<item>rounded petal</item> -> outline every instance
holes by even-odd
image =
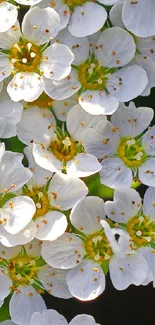
[[[66,121],[66,118],[67,114],[73,106],[77,104],[77,95],[76,93],[70,97],[66,100],[67,99],[63,100],[54,100],[52,104],[52,107],[57,118],[62,121]]]
[[[37,218],[35,222],[37,229],[36,238],[40,240],[47,240],[51,241],[55,240],[62,235],[65,231],[67,227],[67,221],[66,216],[58,211],[50,211],[45,215],[43,216],[38,219]]]
[[[112,115],[111,120],[112,124],[119,127],[119,131],[121,136],[124,137],[129,137],[134,138],[140,134],[148,127],[150,123],[153,118],[154,112],[152,108],[148,107],[138,107],[136,108],[135,104],[132,102],[130,102],[128,108],[125,104],[121,103],[116,112]]]
[[[34,222],[32,220],[26,227],[19,232],[18,231],[18,235],[13,235],[9,233],[3,228],[3,230],[1,229],[0,237],[0,241],[4,246],[9,247],[13,247],[19,245],[24,245],[31,242],[35,237],[36,235],[36,227]]]
[[[89,55],[89,45],[88,38],[86,37],[75,37],[71,35],[67,29],[63,30],[58,34],[58,35],[55,41],[59,43],[62,43],[68,46],[74,55],[74,62],[72,62],[76,65],[79,65],[88,59]]]
[[[113,257],[110,261],[109,265],[109,269],[111,280],[114,286],[117,290],[122,290],[126,289],[129,285],[133,284],[137,286],[141,285],[145,279],[147,274],[148,268],[148,264],[144,258],[140,254],[136,253],[133,253],[129,255],[125,255],[124,257],[119,256]]]
[[[87,91],[83,92],[79,98],[79,102],[83,109],[90,114],[95,115],[105,114],[110,115],[114,112],[115,112],[119,104],[117,99],[112,95],[109,93],[107,93],[103,90],[98,91],[86,90]]]
[[[42,143],[49,144],[51,138],[53,134],[53,129],[48,127],[51,125],[51,121],[45,116],[47,115],[43,115],[42,111],[36,107],[32,108],[23,110],[22,118],[17,127],[17,134],[19,139],[24,143],[28,145],[32,144],[33,143]],[[55,126],[54,123],[53,126]],[[39,124],[39,129],[38,127]]]
[[[32,174],[30,170],[22,165],[23,154],[16,153],[14,152],[6,151],[2,157],[0,163],[0,192],[4,193],[5,191],[10,192],[14,192],[21,188],[32,176]]]
[[[44,310],[42,313],[42,315],[40,312],[36,312],[31,318],[30,325],[42,325],[46,324],[47,325],[57,325],[55,324],[62,325],[68,325],[68,323],[65,318],[65,317],[60,314],[55,310],[51,309],[47,310]]]
[[[53,176],[53,177],[49,185],[48,192],[50,203],[53,207],[55,207],[59,206],[60,210],[67,210],[72,208],[79,200],[84,198],[88,193],[88,189],[83,181],[80,179],[66,175],[62,173],[58,173]]]
[[[71,298],[72,296],[69,291],[68,288],[66,281],[66,275],[68,271],[59,269],[53,268],[47,265],[46,265],[41,268],[41,269],[37,274],[38,277],[43,286],[47,291],[47,292],[53,296],[60,298],[67,299]]]
[[[14,103],[13,101],[9,100],[5,100],[0,103],[0,117],[4,119],[6,124],[2,136],[3,138],[7,138],[11,137],[16,136],[16,126],[19,121],[20,123],[23,107],[20,103]]]
[[[113,27],[103,31],[99,38],[97,43],[96,46],[95,54],[99,62],[102,62],[103,65],[107,67],[120,67],[125,65],[131,61],[135,55],[136,47],[133,37],[126,31],[123,29],[119,27]]]
[[[86,325],[94,325],[96,324],[95,320],[92,316],[84,314],[81,314],[76,316],[71,320],[72,321],[68,324],[71,325],[81,325],[85,324]]]
[[[71,16],[70,22],[69,23],[68,28],[71,34],[76,37],[84,37],[88,35],[94,34],[96,32],[101,29],[105,22],[107,17],[107,14],[104,8],[98,4],[90,2],[86,2],[83,6],[77,6],[74,10]]]
[[[0,300],[2,300],[7,297],[10,293],[11,289],[10,288],[12,285],[12,281],[5,273],[4,269],[2,268],[0,268],[0,289],[1,287],[0,294]]]
[[[30,6],[35,5],[41,1],[43,0],[16,0],[16,2],[22,5],[26,5]]]
[[[151,218],[151,219],[155,219],[155,188],[153,187],[149,187],[146,191],[144,196],[143,207],[143,211],[144,215]]]
[[[106,201],[105,206],[105,211],[108,217],[112,220],[116,222],[123,223],[127,223],[129,219],[137,215],[141,207],[141,199],[139,194],[136,190],[129,188],[130,189],[124,188],[123,189],[119,189],[115,190],[114,195],[114,200],[113,202],[109,201]]]
[[[155,158],[149,158],[151,159],[145,160],[147,161],[143,163],[139,168],[139,178],[142,183],[148,186],[152,186],[155,187]]]
[[[49,96],[54,99],[61,100],[71,97],[74,94],[81,88],[81,85],[79,81],[78,80],[77,72],[75,71],[71,71],[70,75],[63,79],[59,81],[52,80],[48,79],[45,79],[45,91],[47,94]]]
[[[42,247],[42,255],[44,259],[49,265],[55,267],[53,268],[69,269],[76,266],[77,264],[81,262],[85,254],[85,251],[83,242],[79,237],[74,234],[71,234],[66,232],[60,237],[56,240],[52,242],[43,242]]]
[[[125,26],[125,27],[137,36],[141,37],[145,37],[150,36],[155,34],[155,19],[154,21],[155,11],[154,0],[139,0],[135,2],[129,1],[131,0],[125,0],[124,3],[122,13],[122,19]],[[147,11],[146,9],[147,6]]]
[[[145,89],[141,95],[142,96],[146,96],[150,94],[150,91],[152,87],[155,87],[155,61],[153,61],[149,56],[148,58],[145,54],[144,56],[140,54],[136,54],[136,56],[134,58],[134,63],[139,65],[140,66],[146,71],[148,79],[148,83]]]
[[[68,76],[71,70],[71,64],[74,59],[74,56],[72,52],[69,48],[69,47],[63,44],[59,44],[55,43],[47,47],[47,48],[43,53],[43,60],[39,67],[44,71],[44,76],[49,79],[60,80]]]
[[[105,276],[99,264],[92,262],[94,261],[88,260],[84,260],[81,264],[69,271],[66,277],[67,284],[70,292],[74,297],[80,299],[78,300],[87,301],[92,300],[96,298],[104,291],[105,287]]]
[[[98,158],[102,158],[108,155],[115,153],[117,149],[117,147],[120,141],[120,138],[119,129],[112,124],[111,122],[107,121],[100,121],[97,125],[95,129],[90,129],[86,130],[83,136],[83,144],[86,150],[90,153],[94,155]]]
[[[90,154],[86,153],[80,153],[78,154],[77,154],[74,160],[72,160],[67,163],[67,175],[77,177],[86,177],[94,174],[101,170],[101,165],[98,161],[96,157]]]
[[[46,306],[43,299],[40,294],[38,294],[32,286],[20,286],[22,285],[18,286],[18,291],[13,294],[11,298],[9,308],[10,314],[12,321],[16,323],[18,325],[29,325],[31,317],[34,313],[38,311],[41,312],[46,309]]]
[[[105,218],[104,202],[101,198],[93,196],[89,196],[81,200],[75,205],[71,211],[70,218],[71,222],[75,228],[82,232],[86,234],[90,234],[94,233],[99,230],[102,229],[100,222],[100,220]]]
[[[8,57],[2,54],[0,54],[0,81],[4,80],[5,79],[9,76],[10,76],[12,69],[12,65]]]
[[[126,167],[122,160],[118,158],[106,158],[101,162],[102,168],[100,172],[100,179],[101,183],[109,187],[114,188],[119,188],[130,187],[132,182],[132,172],[130,168]]]
[[[11,199],[6,202],[3,207],[3,218],[6,218],[7,221],[5,222],[3,226],[6,231],[13,235],[16,234],[26,227],[30,221],[31,221],[36,210],[36,208],[33,200],[30,198],[26,196],[20,196]]]
[[[155,126],[151,127],[143,136],[142,143],[142,145],[144,149],[148,155],[149,156],[154,156],[155,154]]]
[[[16,74],[8,85],[7,87],[7,91],[12,100],[16,102],[23,100],[27,102],[31,102],[37,99],[41,94],[44,90],[44,82],[42,77],[41,77],[36,73],[22,73],[22,72]]]
[[[106,120],[106,116],[102,115],[103,116],[97,115],[91,115],[82,109],[82,107],[78,104],[71,108],[67,115],[67,129],[70,135],[75,139],[79,141],[81,141],[84,136],[84,138],[85,140],[84,131],[90,128],[94,128],[97,124],[98,122],[102,120]]]
[[[117,1],[113,6],[110,11],[109,13],[110,21],[111,21],[113,26],[117,26],[123,28],[124,28],[124,25],[122,19],[122,13],[123,1]]]
[[[20,26],[18,20],[5,32],[1,33],[0,34],[0,48],[5,49],[5,50],[8,49],[10,50],[16,42],[18,42],[21,36]],[[10,5],[10,3],[7,3],[7,5]]]
[[[126,102],[135,98],[141,94],[143,92],[147,85],[148,81],[147,75],[144,69],[137,65],[132,65],[119,70],[118,71],[113,73],[107,82],[107,88],[110,93],[117,98],[118,101],[122,102]]]
[[[33,155],[36,163],[41,167],[48,170],[48,171],[55,172],[61,172],[62,166],[62,161],[58,160],[54,155],[53,153],[48,151],[46,148],[42,147],[42,145],[38,144],[33,146]]]
[[[60,27],[60,18],[58,14],[54,9],[50,8],[40,9],[39,7],[35,7],[31,9],[25,14],[22,24],[22,29],[25,39],[26,37],[29,41],[33,41],[39,44],[43,44],[48,42],[52,39],[58,34]]]
[[[1,20],[0,28],[0,33],[3,32],[7,31],[12,26],[16,23],[18,12],[16,6],[6,1],[0,3],[0,22]]]

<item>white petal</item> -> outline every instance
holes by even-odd
[[[21,250],[21,246],[17,245],[19,246],[11,247],[12,248],[8,247],[10,248],[3,246],[5,245],[0,244],[0,257],[6,260],[9,260],[13,258],[14,257],[18,256],[18,254],[19,254]]]
[[[152,87],[155,87],[155,63],[151,58],[146,56],[147,55],[142,56],[144,55],[137,54],[134,58],[134,63],[139,65],[140,66],[146,71],[148,79],[148,83],[144,91],[141,95],[142,96],[146,96],[146,93],[150,94],[150,91]]]
[[[20,196],[11,199],[6,202],[3,207],[3,218],[6,218],[6,221],[3,226],[6,231],[13,235],[16,234],[26,227],[30,221],[31,221],[36,210],[35,205],[32,199],[26,196]]]
[[[47,310],[44,310],[42,314],[40,312],[36,312],[32,317],[30,323],[30,325],[57,325],[68,325],[68,323],[65,318],[65,317],[60,314],[55,310],[51,309]]]
[[[155,155],[155,126],[152,126],[154,127],[150,127],[152,128],[146,132],[143,136],[142,145],[147,154],[153,156]]]
[[[16,2],[22,5],[26,5],[30,6],[35,5],[41,1],[43,0],[16,0]]]
[[[126,167],[122,160],[118,158],[107,158],[103,160],[101,164],[102,166],[102,168],[100,172],[100,179],[101,183],[109,187],[113,188],[117,188],[130,187],[132,182],[132,172],[130,168]]]
[[[57,211],[49,211],[47,214],[42,217],[38,218],[35,222],[37,229],[36,238],[40,240],[48,240],[52,241],[55,240],[62,235],[65,231],[67,227],[67,220],[65,215]]]
[[[67,29],[63,30],[57,35],[56,42],[66,44],[74,54],[74,62],[72,62],[76,65],[79,65],[88,59],[89,55],[89,45],[88,38],[86,37],[75,37],[71,35]]]
[[[1,21],[0,28],[0,32],[4,32],[8,30],[13,25],[14,25],[17,19],[18,12],[15,5],[12,4],[6,1],[5,1],[1,3],[0,4],[0,23]]]
[[[141,255],[142,253],[142,255],[148,263],[149,267],[149,271],[151,271],[150,274],[151,272],[154,279],[151,279],[151,281],[155,279],[155,255],[154,250],[150,247],[142,247],[138,249],[138,251]],[[151,277],[151,274],[150,275]]]
[[[95,115],[105,114],[110,115],[116,110],[119,104],[117,99],[113,95],[109,94],[102,90],[98,91],[86,90],[87,91],[83,92],[79,98],[79,102],[83,109],[90,114]]]
[[[73,177],[61,173],[59,174],[55,174],[52,179],[49,185],[48,192],[50,203],[53,207],[55,206],[59,206],[61,210],[67,210],[72,208],[79,200],[84,198],[88,193],[88,189],[83,181],[77,178]]]
[[[34,145],[33,149],[33,153],[35,161],[39,166],[52,172],[61,172],[62,165],[62,161],[61,161],[56,158],[52,152],[49,152],[46,148],[42,148],[42,146],[38,144],[39,145]]]
[[[13,101],[9,100],[5,100],[0,103],[0,117],[4,118],[6,123],[5,128],[2,135],[3,138],[7,138],[11,137],[16,136],[16,125],[21,119],[21,118],[23,107],[20,103],[14,103]]]
[[[33,239],[31,242],[24,245],[24,248],[28,256],[29,255],[36,257],[41,256],[41,246],[42,242],[36,239]]]
[[[67,77],[59,81],[51,80],[49,79],[45,79],[45,91],[47,94],[49,96],[54,99],[61,100],[68,98],[77,92],[81,87],[81,85],[79,81],[78,80],[77,72],[75,71],[71,71],[70,75]]]
[[[124,25],[122,19],[122,13],[123,1],[117,1],[113,6],[110,11],[109,13],[110,19],[112,23],[113,26],[116,26],[124,28]]]
[[[143,212],[145,216],[150,217],[152,218],[150,219],[155,219],[155,188],[153,187],[149,187],[146,191],[144,196],[143,207]]]
[[[41,110],[36,107],[28,109],[25,109],[23,112],[22,118],[17,127],[17,134],[20,140],[24,143],[28,145],[29,145],[34,142],[35,143],[44,143],[49,144],[51,138],[53,134],[53,129],[48,127],[51,125],[51,121],[45,116],[43,114]],[[54,123],[53,126],[55,126]],[[38,127],[39,124],[39,129]]]
[[[125,257],[118,256],[114,257],[110,260],[109,269],[111,280],[114,286],[117,290],[122,290],[126,289],[129,285],[133,284],[137,286],[142,284],[147,274],[148,269],[148,265],[144,258],[139,254],[137,253],[132,253],[132,254],[124,256]]]
[[[135,54],[136,46],[133,38],[128,32],[123,29],[119,27],[113,27],[103,31],[99,38],[97,43],[97,47],[95,51],[96,56],[99,62],[102,62],[103,65],[107,67],[118,67],[123,66],[130,62],[133,58]]]
[[[96,32],[101,29],[105,22],[107,17],[107,14],[104,8],[96,3],[87,2],[82,6],[77,6],[74,10],[71,16],[70,22],[69,23],[68,28],[71,34],[76,37],[84,37],[88,35],[90,35]]]
[[[136,39],[137,43],[136,46],[137,44],[137,50],[142,54],[149,57],[155,61],[155,37],[154,35],[151,37],[144,37],[146,38],[139,37]]]
[[[107,216],[111,219],[116,222],[125,223],[127,223],[129,219],[137,215],[141,207],[141,199],[137,191],[133,189],[128,188],[130,189],[122,188],[124,189],[119,189],[115,190],[114,195],[114,202],[108,201],[105,204],[105,209]]]
[[[38,311],[41,312],[46,309],[46,306],[42,297],[34,290],[32,286],[20,286],[19,285],[17,293],[16,291],[11,298],[9,308],[10,314],[12,321],[16,323],[18,325],[29,325],[31,317],[34,313]]]
[[[61,237],[56,240],[52,242],[43,242],[42,247],[42,255],[45,261],[50,265],[56,268],[67,269],[69,269],[76,266],[77,264],[81,262],[85,254],[85,250],[84,247],[83,242],[79,237],[74,234],[72,234],[65,232]]]
[[[46,0],[42,1],[37,5],[41,8],[46,8],[51,6],[59,15],[60,17],[60,30],[66,27],[68,24],[70,17],[70,10],[68,6],[60,0],[52,1],[51,3],[51,0]]]
[[[84,131],[88,129],[89,128],[94,128],[97,124],[98,122],[102,120],[106,120],[106,116],[102,115],[91,115],[82,109],[82,107],[78,104],[71,108],[67,115],[67,129],[70,135],[75,139],[79,141],[81,141],[83,136]],[[85,135],[84,138],[85,140]]]
[[[74,59],[74,56],[69,47],[63,44],[58,44],[57,43],[50,45],[43,53],[43,60],[39,67],[44,71],[44,76],[49,79],[60,80],[66,77],[67,77],[71,70],[71,64]]]
[[[12,66],[11,61],[7,58],[9,57],[7,57],[2,54],[0,54],[0,81],[1,81],[8,77],[9,76],[10,76],[12,70]]]
[[[75,94],[73,95],[66,100],[67,99],[63,100],[54,100],[52,104],[52,107],[57,118],[62,121],[66,121],[66,118],[67,114],[73,106],[77,104],[77,94]]]
[[[42,187],[49,181],[53,174],[53,173],[50,172],[38,166],[35,162],[32,154],[33,150],[33,146],[28,146],[24,148],[24,154],[25,154],[29,164],[29,169],[30,167],[33,174],[32,177],[28,183],[27,184],[27,185],[31,185],[35,187]]]
[[[4,269],[2,268],[0,268],[0,289],[1,287],[0,294],[0,300],[2,300],[10,294],[10,289],[11,291],[10,287],[12,286],[12,281],[5,273]]]
[[[0,240],[0,241],[4,246],[9,247],[13,247],[17,245],[24,245],[32,241],[34,238],[36,234],[36,227],[33,221],[32,221],[22,230],[17,234],[19,235],[12,235],[9,233],[3,228],[3,233],[1,229]]]
[[[105,277],[103,272],[99,264],[92,262],[94,261],[88,260],[84,260],[81,264],[69,271],[66,277],[67,282],[69,289],[69,290],[74,297],[79,299],[83,301],[87,301],[92,300],[96,298],[104,291],[105,287]]]
[[[119,127],[119,131],[121,136],[124,137],[129,137],[134,138],[140,134],[148,127],[150,123],[153,118],[154,112],[152,108],[148,107],[138,107],[136,108],[135,104],[132,102],[130,102],[128,108],[125,104],[121,103],[116,112],[112,115],[111,120],[111,121],[114,125]]]
[[[50,41],[50,39],[52,39],[58,34],[60,26],[60,18],[56,11],[54,9],[50,8],[40,9],[39,7],[35,7],[31,9],[25,14],[22,24],[22,29],[25,39],[26,37],[29,41],[31,40],[38,43],[39,44],[43,44]]]
[[[75,316],[71,321],[69,324],[70,325],[94,325],[96,324],[95,320],[92,316],[83,314],[82,314]]]
[[[150,158],[152,159],[145,160],[147,161],[143,163],[139,168],[139,178],[142,183],[148,186],[153,186],[154,188],[155,184],[155,158]]]
[[[100,220],[105,218],[104,202],[101,198],[93,196],[89,196],[80,201],[75,205],[71,211],[70,218],[71,222],[75,228],[86,234],[91,234],[96,232],[102,228],[100,224]]]
[[[31,102],[37,99],[41,94],[44,90],[44,82],[42,77],[41,77],[36,73],[24,73],[20,72],[22,73],[17,73],[8,85],[7,88],[8,93],[13,101],[18,102],[16,101],[24,100],[27,102]]]
[[[102,158],[105,156],[115,153],[117,149],[117,147],[120,141],[120,138],[119,129],[117,129],[117,124],[116,127],[111,122],[107,121],[102,121],[97,124],[97,125],[95,129],[87,129],[83,135],[83,144],[86,150],[90,153],[94,155],[98,158]]]
[[[77,177],[86,177],[94,174],[101,170],[101,166],[96,157],[90,154],[86,153],[80,153],[76,155],[75,159],[68,162],[67,165],[67,175]]]
[[[7,50],[5,49],[9,49],[10,50],[16,42],[18,42],[21,36],[20,27],[18,20],[12,25],[14,26],[10,26],[11,28],[5,32],[2,33],[1,31],[0,36],[0,46],[1,48]],[[6,4],[9,5],[9,3]]]
[[[2,157],[1,161],[0,162],[0,192],[4,193],[4,189],[5,189],[10,192],[13,192],[21,188],[32,176],[32,175],[31,171],[27,168],[25,168],[22,164],[23,155],[22,154],[6,151]]]
[[[124,1],[124,2],[122,14],[122,19],[125,26],[125,27],[137,36],[145,37],[150,36],[155,34],[155,20],[154,22],[155,11],[154,0],[139,0],[133,3],[129,0]],[[146,9],[147,6],[147,11]]]
[[[68,299],[72,297],[70,293],[69,292],[68,287],[66,281],[66,275],[68,271],[59,269],[53,268],[47,265],[46,265],[41,268],[41,269],[37,274],[38,277],[43,286],[47,291],[49,293],[54,296],[59,298]]]
[[[119,70],[118,71],[113,73],[107,82],[107,88],[110,93],[117,98],[118,101],[122,102],[126,102],[138,96],[143,92],[147,85],[148,81],[147,75],[144,69],[137,65],[132,65]]]

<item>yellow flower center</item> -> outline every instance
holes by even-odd
[[[103,232],[98,232],[93,234],[89,236],[85,244],[85,247],[88,257],[92,259],[98,263],[101,263],[106,261],[110,259],[113,253],[108,240],[104,232],[102,231]]]
[[[105,88],[106,73],[105,68],[99,64],[100,63],[96,61],[92,62],[85,61],[87,62],[82,63],[79,67],[78,77],[80,82],[81,83],[83,88],[87,90],[99,90]]]
[[[8,2],[5,0],[0,0],[0,3],[5,2],[3,1]]]
[[[38,45],[34,44],[31,43],[27,41],[22,40],[17,43],[16,42],[11,50],[10,59],[10,60],[13,65],[13,73],[22,72],[37,72],[37,68],[38,69],[42,59],[42,55],[41,50],[40,50]]]
[[[67,136],[60,139],[59,140],[57,136],[56,135],[55,133],[55,138],[51,143],[49,147],[49,151],[50,149],[54,155],[58,160],[62,161],[67,162],[74,158],[75,157],[77,153],[76,144],[72,139]]]
[[[29,186],[28,187],[28,188],[23,190],[23,195],[29,196],[35,203],[36,207],[36,211],[33,217],[33,219],[37,219],[38,218],[45,215],[49,210],[50,206],[49,197],[48,199],[48,194],[44,192],[42,188],[36,188]]]
[[[52,106],[53,100],[54,99],[51,99],[44,91],[38,98],[38,99],[30,103],[28,103],[28,105],[33,106],[37,106],[41,108],[47,108],[51,106]]]
[[[136,142],[136,140],[134,139],[122,138],[118,146],[117,151],[118,157],[122,159],[126,166],[131,167],[129,168],[139,167],[146,159],[146,154],[140,142]]]
[[[36,268],[36,265],[35,258],[31,256],[19,256],[9,260],[8,275],[12,280],[13,281],[13,285],[16,287],[19,285],[26,285],[30,283],[32,282],[30,281],[36,277],[37,266]]]
[[[64,3],[66,4],[71,8],[73,8],[77,6],[80,6],[87,2],[88,0],[65,0]],[[91,0],[89,0],[89,2],[93,1]]]
[[[145,216],[135,216],[129,220],[127,226],[127,230],[132,239],[133,243],[137,246],[139,247],[142,246],[146,246],[151,243],[155,241],[155,222],[151,220],[150,219],[149,217]]]

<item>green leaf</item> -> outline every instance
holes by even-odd
[[[4,303],[0,309],[0,322],[10,319],[9,309],[10,295],[5,299]]]

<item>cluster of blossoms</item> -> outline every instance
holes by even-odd
[[[124,290],[132,284],[137,286],[155,282],[155,126],[150,126],[155,112],[149,107],[137,107],[132,100],[139,96],[147,96],[155,85],[155,0],[147,0],[147,12],[145,0],[92,0],[0,0],[0,177],[0,313],[5,303],[5,298],[9,296],[9,309],[11,320],[4,321],[2,325],[67,325],[66,319],[54,310],[47,310],[44,300],[44,293],[63,299],[70,299],[74,297],[82,301],[93,300],[104,292],[107,272],[109,273],[113,286],[118,290]],[[88,178],[95,174],[100,177],[100,183],[113,189],[113,199],[104,202],[103,197],[91,196]],[[77,315],[68,325],[99,325],[91,315]],[[143,200],[133,187],[134,183],[147,185]],[[24,9],[25,14],[22,20],[21,16]]]

